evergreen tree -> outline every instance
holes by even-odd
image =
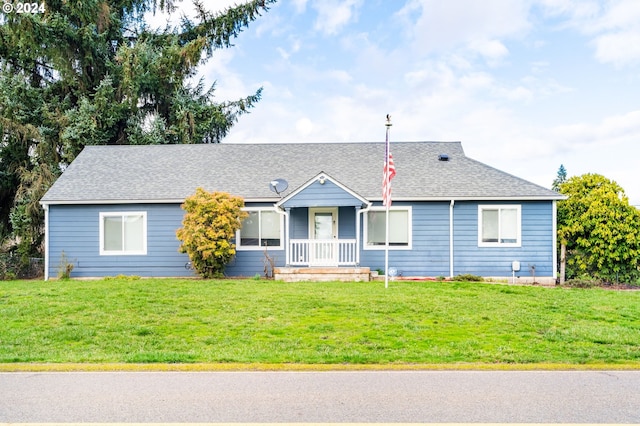
[[[557,175],[552,184],[552,189],[555,191],[559,192],[560,190],[560,185],[565,182],[566,182],[567,178],[567,173],[565,168],[563,164],[561,164],[558,170]]]
[[[144,22],[144,14],[151,12],[176,12],[176,0],[91,0],[81,1],[47,0],[44,10],[33,14],[0,13],[0,240],[13,233],[13,240],[29,245],[29,252],[40,246],[41,232],[32,233],[42,224],[41,213],[37,205],[40,197],[85,145],[176,143],[219,143],[238,118],[260,99],[260,90],[242,99],[218,102],[214,100],[214,87],[205,88],[202,79],[196,85],[189,85],[188,80],[195,76],[198,66],[209,59],[217,49],[228,48],[234,38],[276,0],[252,0],[217,14],[206,11],[203,1],[193,0],[198,14],[193,20],[183,16],[179,25],[152,29]]]

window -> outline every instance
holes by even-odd
[[[500,206],[480,205],[479,210],[478,228],[479,230],[478,242],[479,246],[491,247],[492,246],[504,246],[519,247],[521,244],[521,206],[517,205]]]
[[[389,244],[390,248],[401,249],[411,249],[412,221],[411,207],[392,207],[389,212]],[[364,230],[365,232],[365,249],[384,249],[386,237],[386,212],[384,208],[367,211]]]
[[[146,237],[147,229],[146,212],[128,212],[120,213],[104,212],[100,214],[100,255],[142,255],[146,254],[147,248]]]
[[[241,229],[238,232],[236,238],[238,249],[243,250],[259,249],[262,250],[265,246],[278,249],[282,249],[282,242],[283,238],[282,233],[283,228],[282,223],[282,215],[271,209],[259,209],[257,210],[247,210],[248,216],[243,220]]]

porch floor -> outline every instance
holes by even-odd
[[[312,281],[357,281],[361,282],[370,281],[370,267],[276,267],[274,270],[274,279],[289,282]]]

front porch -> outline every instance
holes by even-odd
[[[285,259],[284,266],[274,268],[274,279],[286,281],[370,281],[370,268],[360,266],[361,211],[370,206],[370,202],[352,191],[326,174],[322,172],[276,203],[276,208],[284,213],[284,243]]]
[[[366,267],[276,267],[274,270],[274,279],[289,282],[314,281],[324,282],[331,281],[347,281],[367,282],[371,280],[370,268]]]

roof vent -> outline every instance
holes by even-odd
[[[438,156],[438,160],[444,162],[449,161],[449,155],[447,154],[439,154]]]

